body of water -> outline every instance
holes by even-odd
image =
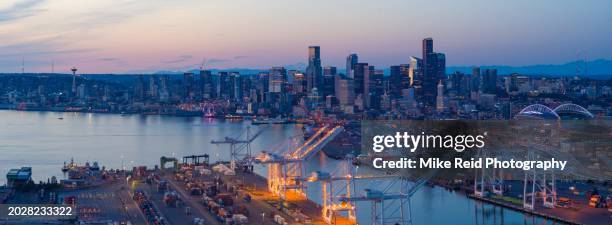
[[[33,180],[46,180],[51,176],[62,177],[61,168],[64,162],[72,158],[80,164],[95,161],[108,168],[129,168],[140,165],[153,166],[159,164],[160,156],[173,156],[179,158],[186,155],[199,154],[210,154],[211,161],[222,160],[229,160],[229,146],[211,144],[210,140],[237,136],[251,124],[247,121],[231,122],[206,118],[104,114],[47,112],[0,111],[0,185],[5,183],[5,174],[10,169],[30,165],[33,169]],[[553,224],[540,218],[528,216],[518,212],[474,201],[461,194],[452,193],[442,188],[423,187],[411,200],[413,220],[413,224],[454,224],[458,225],[483,224]],[[275,150],[292,138],[298,139],[302,131],[301,125],[271,125],[251,145],[254,152]],[[309,161],[309,170],[337,171],[344,162],[331,159],[321,154]],[[369,224],[371,207],[369,202],[363,202],[358,204],[358,219],[361,224]],[[308,194],[315,202],[321,202],[321,193],[320,184],[314,183],[308,186]],[[370,187],[384,188],[386,181],[358,181],[358,191]],[[387,211],[395,210],[399,205],[388,205]],[[257,172],[264,173],[266,168],[256,167]],[[252,125],[251,130],[256,133],[258,127]]]

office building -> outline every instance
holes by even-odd
[[[359,63],[358,62],[358,58],[357,54],[354,54],[354,53],[347,56],[346,61],[346,70],[345,72],[347,77],[351,79],[354,79],[353,71],[355,64]]]
[[[216,88],[213,81],[213,77],[211,71],[209,70],[201,70],[200,73],[200,81],[202,84],[202,93],[203,99],[208,99],[215,98],[215,92]]]
[[[195,81],[194,74],[190,72],[186,72],[188,73],[184,73],[183,78],[183,98],[185,98],[188,100],[193,100],[193,99],[195,95],[194,90],[195,92]]]
[[[322,69],[320,55],[320,46],[310,46],[308,50],[308,65],[306,71],[307,88],[307,92],[311,92],[313,88],[320,88],[322,83]]]
[[[370,109],[380,109],[381,103],[381,97],[384,93],[384,74],[383,70],[375,70],[374,66],[370,66],[367,77],[366,87],[364,91],[365,101],[365,108]]]
[[[437,86],[436,106],[437,111],[439,111],[440,112],[445,110],[445,105],[444,90],[444,86],[441,81],[440,80]]]
[[[285,68],[283,67],[274,67],[270,69],[269,74],[269,81],[268,79],[269,85],[269,92],[278,93],[283,92],[282,88],[287,79],[287,72]]]
[[[355,91],[354,91],[356,96],[364,93],[365,82],[364,82],[366,74],[369,70],[369,66],[368,63],[356,63],[353,69],[353,73],[354,77],[353,78]]]
[[[434,101],[437,94],[436,85],[440,80],[445,81],[446,79],[445,70],[446,62],[444,53],[437,53],[433,51],[433,40],[430,38],[425,38],[422,42],[423,72],[422,95],[420,96],[426,104],[431,105]]]
[[[496,94],[497,80],[497,69],[486,69],[482,72],[481,76],[480,89],[482,93],[489,94]]]
[[[389,78],[388,87],[389,94],[392,99],[396,99],[401,97],[402,90],[411,87],[413,81],[410,74],[410,64],[403,64],[396,66],[390,66],[390,74]]]
[[[336,67],[328,66],[326,66],[323,70],[323,83],[321,92],[324,97],[330,96],[335,94],[335,78],[337,75],[337,71]]]

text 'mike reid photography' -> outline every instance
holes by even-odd
[[[0,2],[0,225],[541,225],[612,225],[612,8],[612,0],[429,0],[307,0],[169,0],[4,0]]]

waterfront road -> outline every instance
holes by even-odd
[[[293,220],[293,218],[274,207],[265,201],[273,198],[267,191],[257,191],[250,194],[254,197],[251,202],[246,202],[240,198],[234,198],[234,206],[240,205],[245,207],[249,210],[248,224],[267,225],[277,225],[270,215],[278,214],[287,219],[290,225]],[[220,224],[206,208],[200,202],[201,197],[189,195],[185,189],[183,184],[173,179],[172,176],[169,175],[164,178],[169,181],[170,187],[178,193],[187,205],[192,205],[193,212],[199,211],[203,213],[205,217],[199,217],[204,219],[207,221],[214,221],[214,223],[209,222],[205,224]],[[205,176],[195,178],[201,181],[211,181],[212,176]],[[265,179],[264,182],[259,184],[262,188],[265,187]],[[225,181],[230,181],[226,177]],[[254,174],[249,174],[246,176],[253,175]],[[223,189],[222,192],[227,191]],[[214,175],[220,175],[219,173]]]
[[[205,224],[210,225],[222,225],[218,221],[213,218],[208,211],[203,208],[203,206],[196,201],[190,200],[186,197],[184,192],[176,187],[178,186],[171,183],[171,189],[176,191],[180,196],[184,203],[178,207],[170,206],[166,206],[163,200],[164,193],[158,193],[154,184],[152,185],[144,183],[139,183],[136,188],[143,190],[146,193],[150,200],[160,212],[167,222],[172,225],[193,224],[194,218],[201,218],[205,220]],[[191,215],[187,214],[185,210],[185,206],[191,207]]]
[[[207,208],[202,205],[200,201],[202,197],[198,196],[192,196],[186,193],[185,189],[169,176],[166,177],[169,182],[171,189],[177,192],[185,204],[185,206],[191,207],[193,213],[198,215],[198,217],[203,219],[207,222],[205,224],[221,225],[221,223],[217,220],[213,216],[208,210]]]
[[[253,173],[244,173],[239,171],[236,176],[226,176],[216,173],[215,174],[220,176],[224,181],[225,183],[234,184],[244,184],[245,187],[248,187],[248,192],[252,197],[252,201],[246,204],[254,221],[259,224],[272,225],[276,224],[269,214],[277,214],[283,217],[290,224],[297,220],[295,217],[283,212],[268,202],[273,202],[280,205],[278,196],[273,196],[267,189],[267,182],[265,178]],[[312,201],[304,199],[288,201],[293,205],[294,210],[298,210],[304,215],[308,217],[312,224],[319,225],[326,224],[322,219],[321,213],[322,211],[321,207]],[[353,224],[343,219],[336,220],[337,224]],[[264,212],[265,216],[261,217]]]
[[[147,224],[139,208],[132,199],[129,193],[129,189],[126,183],[121,181],[115,181],[112,183],[105,184],[92,188],[68,191],[61,193],[60,197],[75,196],[76,198],[77,211],[80,219],[93,223],[104,221],[111,221],[124,222],[128,221],[132,224],[137,225],[145,225]]]

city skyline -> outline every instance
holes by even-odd
[[[172,0],[0,0],[0,122],[4,129],[0,130],[0,224],[16,224],[251,225],[316,225],[559,224],[603,225],[612,219],[612,25],[612,0]]]
[[[357,53],[361,62],[366,62],[379,68],[408,63],[410,56],[421,56],[420,40],[431,36],[436,43],[435,52],[445,52],[447,66],[560,64],[581,59],[612,58],[611,46],[605,42],[612,38],[612,32],[605,26],[612,16],[606,12],[609,2],[601,1],[591,4],[583,4],[579,2],[519,1],[508,3],[475,1],[463,2],[420,3],[388,2],[381,4],[366,2],[351,4],[345,0],[315,4],[295,2],[273,1],[269,4],[258,4],[254,2],[196,2],[192,1],[140,3],[136,1],[89,2],[26,0],[0,3],[0,67],[1,72],[50,72],[64,72],[76,64],[82,73],[147,73],[165,70],[181,71],[199,68],[206,57],[208,67],[221,69],[232,68],[267,69],[276,66],[295,66],[306,68],[308,59],[304,49],[310,46],[320,46],[321,66],[334,66],[344,69],[345,59],[351,53]],[[430,20],[421,20],[427,15],[437,15]]]

